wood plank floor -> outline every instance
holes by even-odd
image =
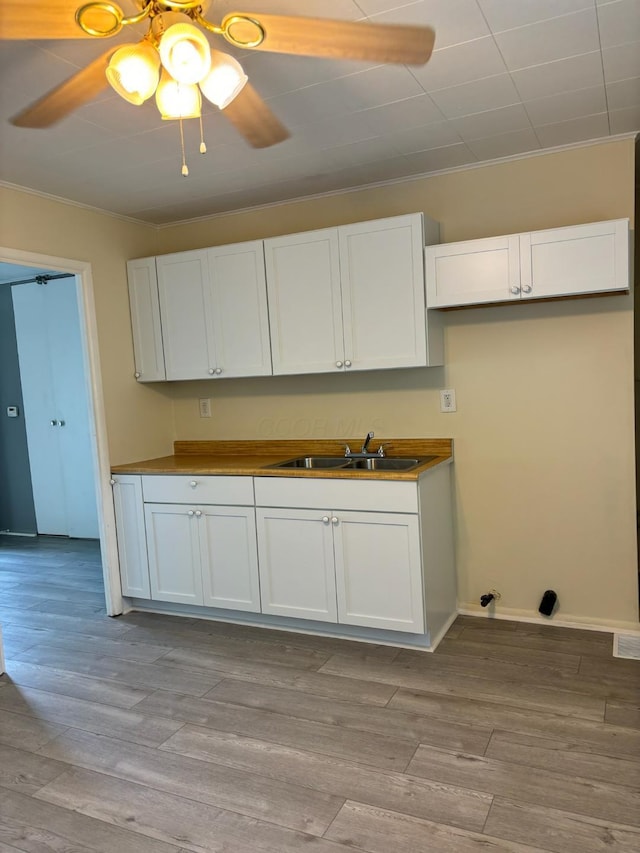
[[[0,851],[55,853],[291,853],[295,851],[387,853],[636,853],[640,848],[640,662],[613,659],[611,634],[460,616],[435,654],[184,618],[135,613],[110,620],[105,614],[97,542],[46,537],[22,539],[0,535],[0,611],[8,673],[0,679]]]

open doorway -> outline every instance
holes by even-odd
[[[78,309],[80,345],[80,357],[82,361],[82,374],[88,402],[88,443],[97,519],[97,531],[100,547],[106,607],[108,615],[116,615],[122,612],[122,600],[120,588],[112,497],[109,481],[109,463],[97,341],[97,335],[90,264],[72,260],[23,252],[18,250],[0,248],[0,262],[28,267],[34,272],[41,270],[73,276],[73,298]]]

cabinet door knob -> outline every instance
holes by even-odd
[[[193,517],[195,514],[193,510],[189,510],[187,513],[187,514],[189,517]]]
[[[339,521],[339,520],[336,516],[332,516],[334,517],[331,517],[331,522],[333,525],[337,525]]]
[[[522,291],[527,294],[532,292],[533,287],[529,285],[525,285],[524,287],[523,285]]]
[[[135,372],[134,375],[135,378],[138,379],[141,377],[141,373],[139,372]]]
[[[56,419],[52,419],[51,421],[50,419],[50,424],[53,428],[54,427],[58,425],[58,421]]]
[[[343,362],[341,361],[337,361],[336,363],[336,367],[340,369],[341,368],[343,367]]]
[[[349,368],[352,366],[352,362],[349,360],[345,360],[344,365],[345,363],[345,367]]]
[[[330,520],[329,517],[330,516],[323,516],[322,518],[322,522],[326,524],[328,524]]]
[[[215,369],[215,374],[217,375],[221,375],[222,373],[222,369],[218,367],[218,368]]]
[[[117,481],[115,479],[111,478],[109,482],[110,482],[110,485],[115,485]]]
[[[517,295],[520,293],[520,287],[514,285],[514,286],[511,287],[510,290],[512,294]]]
[[[214,368],[210,368],[209,367],[208,372],[210,375],[214,375],[215,371]]]
[[[199,518],[202,516],[202,511],[198,510],[196,512],[195,510],[195,515],[198,519]]]
[[[197,481],[190,481],[189,485],[191,486],[189,487],[195,488],[197,485]]]
[[[58,424],[60,427],[64,427],[65,426],[65,422],[64,420],[60,420],[58,423]]]

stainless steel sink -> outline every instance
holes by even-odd
[[[406,471],[425,463],[434,460],[436,455],[417,458],[381,457],[355,459],[350,462],[349,468],[354,469],[358,469],[384,471]]]
[[[339,457],[305,456],[284,461],[267,466],[273,468],[293,468],[316,469],[336,469],[349,467],[350,460],[343,456]]]
[[[267,467],[274,468],[363,470],[378,471],[406,471],[435,459],[435,455],[409,458],[401,457],[377,457],[359,458],[316,456],[304,456],[273,464]]]

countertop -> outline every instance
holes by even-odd
[[[391,457],[422,457],[436,455],[434,459],[407,471],[377,471],[338,469],[312,469],[270,468],[275,463],[305,455],[343,456],[346,443],[355,451],[361,447],[362,439],[319,439],[239,441],[174,441],[174,455],[113,466],[111,472],[124,474],[227,475],[375,480],[415,481],[428,470],[453,458],[453,439],[373,439],[370,451],[375,452],[380,444],[384,445],[385,456]]]

